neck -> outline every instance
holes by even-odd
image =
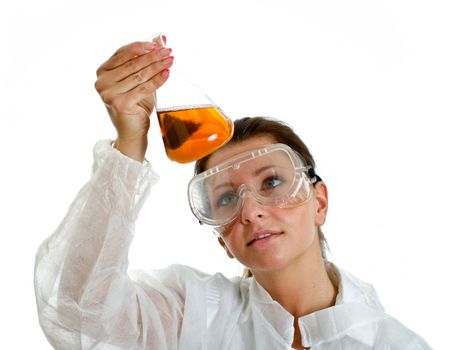
[[[287,310],[292,315],[297,318],[334,305],[337,293],[337,289],[329,278],[318,240],[317,245],[286,267],[273,271],[253,271],[254,276],[257,281],[271,296],[275,300]]]

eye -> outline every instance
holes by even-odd
[[[277,176],[272,176],[267,178],[263,181],[262,188],[264,190],[268,190],[273,189],[283,184],[284,182],[285,181],[281,178]]]
[[[217,208],[219,208],[224,207],[229,205],[237,200],[237,194],[234,192],[227,192],[223,194],[217,199]]]

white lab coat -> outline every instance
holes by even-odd
[[[150,271],[127,271],[128,250],[134,233],[134,223],[151,186],[157,179],[149,164],[142,164],[126,157],[112,148],[108,140],[98,142],[94,149],[93,176],[78,194],[61,225],[40,247],[37,253],[35,273],[35,287],[40,323],[50,343],[57,349],[195,349],[224,350],[291,349],[294,335],[294,318],[263,289],[254,278],[227,278],[221,274],[209,275],[186,266],[174,265],[162,270]],[[430,349],[429,345],[419,336],[385,313],[372,286],[361,281],[328,262],[327,271],[339,290],[335,306],[298,318],[303,346],[319,349]]]

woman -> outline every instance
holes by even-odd
[[[155,43],[137,43],[122,47],[97,70],[96,88],[106,105],[117,132],[116,142],[100,141],[94,148],[95,161],[92,178],[78,194],[62,224],[40,247],[36,259],[35,283],[40,322],[51,344],[58,349],[213,349],[430,349],[425,341],[384,312],[372,287],[326,261],[323,255],[325,241],[320,229],[326,218],[328,204],[327,187],[314,172],[314,161],[305,145],[289,127],[280,122],[264,118],[246,118],[235,122],[234,136],[228,144],[196,164],[196,174],[189,186],[190,205],[199,222],[211,225],[218,236],[218,240],[229,256],[237,259],[247,267],[247,277],[229,279],[219,274],[210,276],[188,267],[175,265],[155,272],[127,272],[127,257],[137,215],[156,178],[149,163],[144,160],[154,93],[167,79],[173,60],[170,49],[158,47]]]

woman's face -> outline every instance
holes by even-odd
[[[317,237],[317,228],[324,223],[327,211],[327,189],[323,183],[318,183],[315,187],[311,199],[299,206],[290,208],[282,208],[260,204],[250,195],[245,196],[240,214],[234,222],[221,235],[220,241],[229,255],[234,257],[253,272],[282,269],[307,257],[309,252],[314,249],[320,250]],[[229,158],[249,150],[260,148],[266,145],[276,143],[272,137],[266,136],[261,136],[248,139],[240,143],[230,144],[215,152],[209,159],[206,165],[210,168],[224,161]]]

